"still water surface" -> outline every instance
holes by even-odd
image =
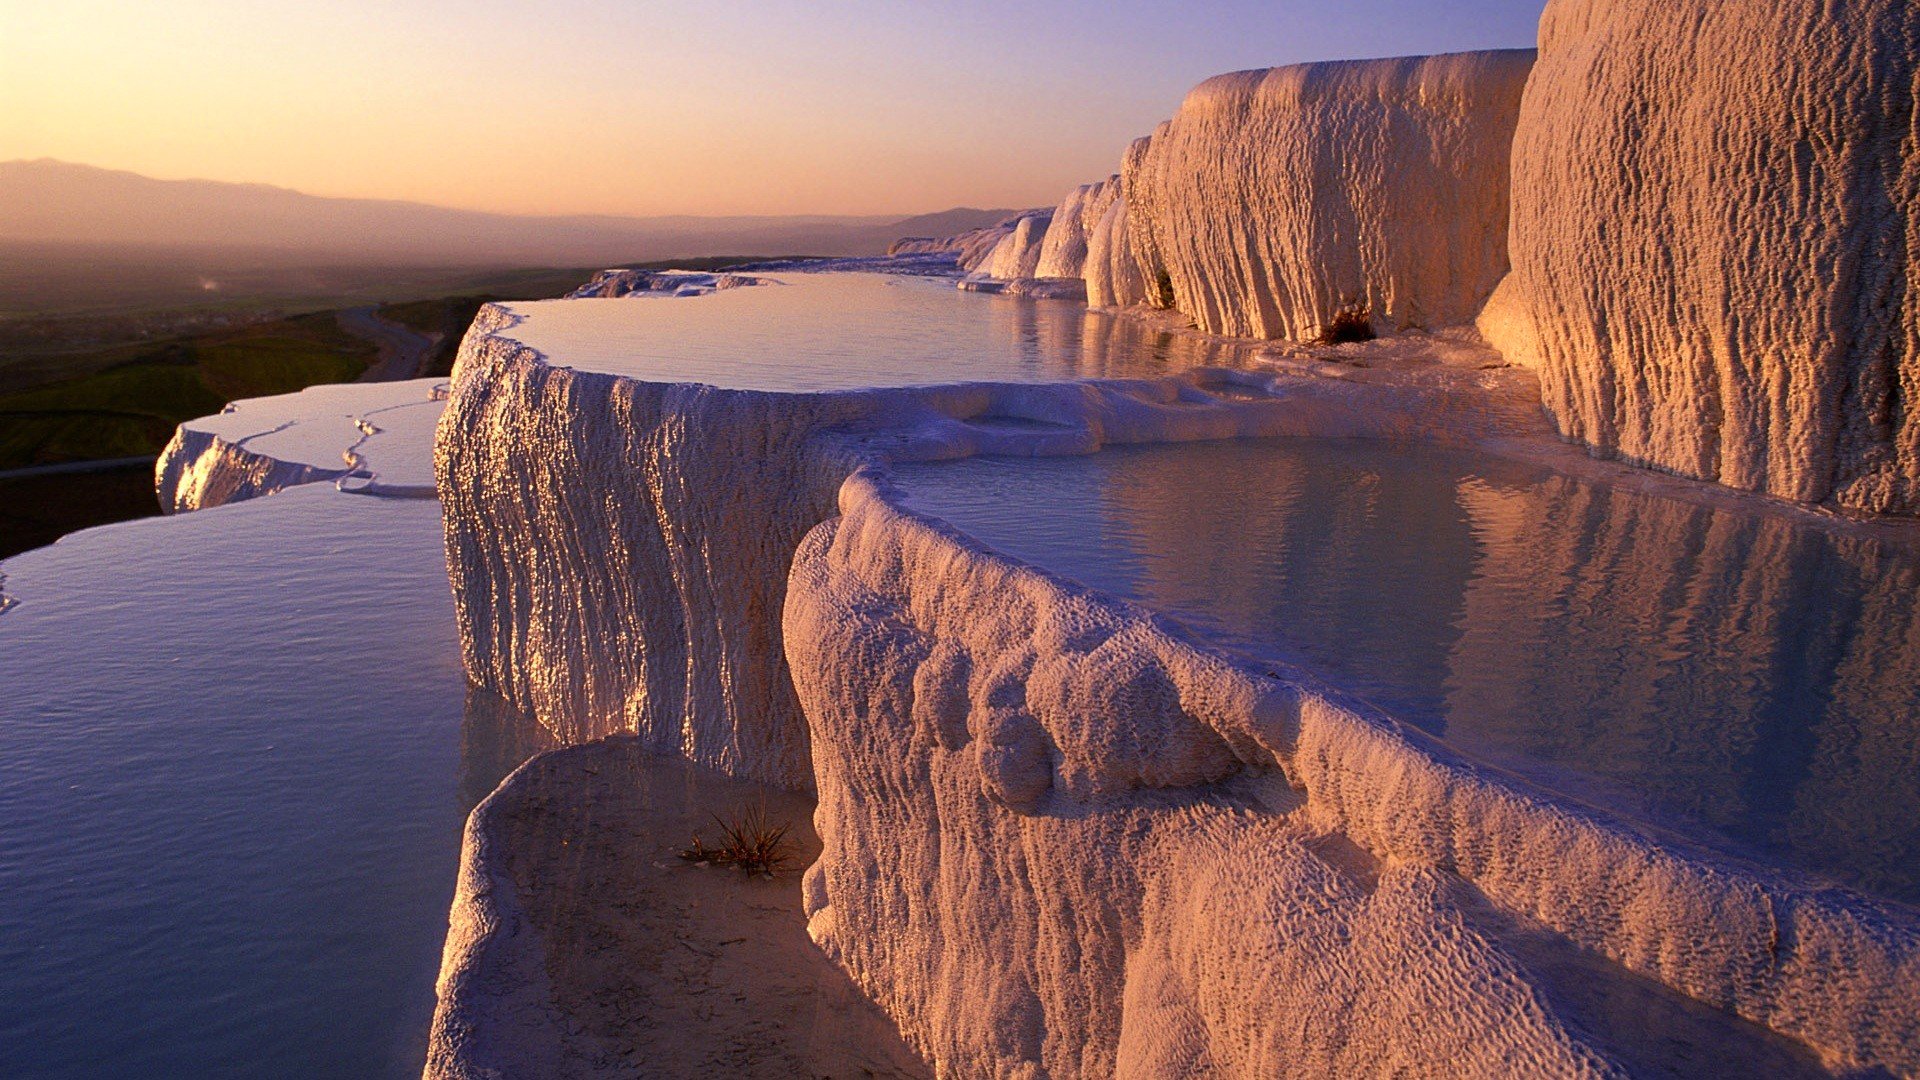
[[[465,695],[435,502],[357,497],[314,485],[234,506],[89,530],[4,563],[6,593],[19,602],[0,618],[0,1041],[8,1077],[418,1077],[465,812],[506,766],[484,724],[462,736]]]
[[[728,289],[697,297],[554,300],[508,304],[524,321],[505,334],[544,353],[552,364],[666,382],[697,382],[733,389],[820,391],[981,381],[1033,382],[1091,378],[1157,377],[1199,366],[1243,367],[1254,354],[1250,347],[1160,331],[1135,320],[1089,311],[1081,303],[962,292],[949,280],[866,273],[772,275],[775,284]]]
[[[1013,461],[987,458],[898,469],[910,501],[1007,554],[1165,613],[1238,650],[1304,666],[1474,755],[1573,794],[1736,850],[1908,902],[1920,901],[1920,556],[1912,548],[1841,534],[1800,521],[1610,489],[1485,456],[1340,440],[1274,440],[1115,449],[1087,457]]]

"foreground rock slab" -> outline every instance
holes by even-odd
[[[812,800],[646,753],[637,740],[617,738],[542,755],[524,765],[477,809],[470,823],[426,1076],[433,1078],[685,1076],[786,1077],[930,1077],[886,1017],[808,940],[799,898],[799,870],[821,850],[810,824]],[[729,819],[744,807],[764,807],[772,821],[791,823],[792,867],[769,878],[683,861],[675,853],[696,833],[713,842],[716,816]],[[487,933],[486,948],[467,953],[457,945]]]

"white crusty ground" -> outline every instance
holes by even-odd
[[[1506,270],[1508,149],[1533,53],[1516,50],[1400,59],[1319,63],[1219,75],[1198,85],[1144,147],[1130,150],[1122,178],[1132,250],[1150,291],[1162,271],[1169,277],[1174,305],[1207,332],[1264,338],[1310,339],[1343,307],[1366,308],[1380,333],[1415,327],[1432,329],[1471,322]]]
[[[1541,21],[1539,59],[1521,109],[1514,144],[1511,274],[1479,323],[1490,340],[1514,361],[1539,367],[1546,405],[1563,433],[1605,454],[1746,490],[1870,511],[1920,513],[1920,304],[1907,282],[1920,245],[1920,165],[1914,112],[1920,86],[1920,9],[1905,0],[1821,4],[1768,0],[1729,5],[1697,0],[1553,0]]]
[[[435,485],[430,463],[434,429],[444,405],[446,379],[420,379],[397,382],[328,384],[289,394],[231,402],[222,413],[181,423],[156,462],[156,489],[162,508],[170,513],[201,509],[272,493],[299,484],[332,480],[348,491],[404,497],[433,497]]]
[[[632,739],[611,739],[538,755],[515,772],[475,810],[468,827],[425,1074],[431,1080],[661,1076],[915,1078],[929,1075],[888,1021],[808,940],[798,899],[800,871],[820,850],[809,823],[811,802],[803,796],[735,780],[645,750]],[[677,858],[696,834],[713,843],[716,817],[733,819],[745,807],[758,808],[774,823],[789,826],[786,848],[793,863],[769,878]]]

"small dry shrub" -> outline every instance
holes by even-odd
[[[690,845],[679,852],[680,858],[693,862],[736,867],[744,872],[770,874],[785,867],[791,856],[786,838],[791,823],[774,824],[763,806],[742,809],[730,822],[714,816],[714,820],[720,831],[720,843],[709,848],[696,833]]]
[[[1370,310],[1364,306],[1348,305],[1337,310],[1330,321],[1323,327],[1317,339],[1319,344],[1330,345],[1369,341],[1376,337],[1371,324]]]

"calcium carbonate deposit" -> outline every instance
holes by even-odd
[[[170,512],[196,510],[273,493],[294,485],[333,480],[343,489],[378,495],[433,498],[434,482],[430,466],[433,431],[445,404],[446,380],[420,379],[388,383],[320,385],[290,394],[232,402],[222,413],[181,424],[156,463],[156,485],[162,507]]]
[[[469,825],[442,971],[430,1075],[478,1079],[500,1062],[623,1062],[631,1046],[582,1040],[646,1028],[619,1015],[644,989],[593,949],[625,924],[616,900],[576,920],[539,885],[554,866],[608,882],[641,840],[573,839],[596,800],[575,797],[660,755],[816,798],[817,861],[778,888],[820,948],[889,1018],[906,1048],[940,1076],[1920,1074],[1920,923],[1899,858],[1898,763],[1912,761],[1910,523],[1836,523],[1771,496],[1862,511],[1920,512],[1916,309],[1904,283],[1914,240],[1916,19],[1908,5],[1553,0],[1532,51],[1299,65],[1208,79],[1106,179],[990,230],[899,245],[923,277],[755,271],[754,281],[610,271],[572,300],[489,305],[464,340],[445,403],[425,384],[250,402],[182,428],[159,470],[169,508],[211,506],[318,479],[377,494],[439,493],[463,667],[479,693],[561,745],[625,735],[614,748],[535,760]],[[1017,560],[909,504],[888,471],[909,463],[1094,454],[1107,447],[1247,437],[1375,439],[1374,455],[1467,449],[1562,483],[1539,499],[1463,484],[1435,520],[1404,514],[1380,548],[1432,542],[1412,581],[1430,587],[1471,542],[1494,552],[1456,605],[1375,590],[1320,620],[1420,620],[1449,641],[1450,674],[1398,700],[1370,664],[1417,678],[1431,649],[1392,638],[1330,658],[1258,648],[1148,590],[1127,598]],[[1761,765],[1702,768],[1693,795],[1708,802],[1737,775],[1756,836],[1670,831],[1631,803],[1495,751],[1511,742],[1575,740],[1638,723],[1626,761],[1679,769],[1690,724]],[[1195,573],[1229,572],[1255,541],[1199,511],[1165,515]],[[1354,514],[1392,501],[1364,480],[1298,515],[1326,559],[1358,543]],[[1672,675],[1663,665],[1732,643],[1779,654],[1824,641],[1848,655]],[[1572,723],[1595,684],[1646,706]],[[1784,761],[1800,762],[1794,798],[1853,800],[1840,810],[1780,807]],[[1310,346],[1339,318],[1394,337]],[[1515,677],[1501,650],[1530,651],[1569,670]],[[1799,569],[1807,535],[1863,538]],[[1580,660],[1585,608],[1603,609],[1598,662]],[[1770,823],[1844,820],[1849,828],[1796,833],[1769,847]],[[1840,736],[1808,751],[1812,715],[1841,715]],[[437,413],[432,481],[418,475],[420,434]],[[1162,475],[1173,504],[1205,487]]]
[[[1533,53],[1511,51],[1390,60],[1311,64],[1219,76],[1197,86],[1140,154],[1130,156],[1122,185],[1136,248],[1150,282],[1165,274],[1171,302],[1208,332],[1268,338],[1309,338],[1343,310],[1361,312],[1381,331],[1470,323],[1507,268],[1508,151]]]
[[[1875,512],[1920,513],[1920,306],[1907,283],[1920,235],[1920,163],[1914,118],[1920,66],[1920,10],[1906,0],[1822,4],[1768,0],[1733,5],[1665,0],[1554,0],[1542,20],[1540,58],[1520,112],[1513,153],[1512,273],[1481,323],[1492,342],[1515,361],[1540,367],[1544,401],[1563,433],[1607,454],[1744,489]]]
[[[1661,1072],[1735,1062],[1765,1075],[1826,1068],[1920,1065],[1920,1010],[1905,986],[1920,977],[1920,930],[1910,910],[1732,861],[1488,770],[1285,664],[1245,666],[1147,615],[1005,561],[942,527],[901,511],[883,481],[863,474],[840,483],[863,463],[1001,454],[1085,453],[1103,445],[1241,435],[1352,435],[1507,448],[1575,467],[1524,402],[1538,391],[1526,374],[1464,338],[1409,338],[1133,379],[806,391],[759,389],[775,376],[764,355],[744,354],[749,389],[663,384],[617,372],[661,375],[672,358],[624,356],[581,327],[605,308],[535,305],[491,309],[465,344],[437,452],[468,673],[570,741],[630,732],[641,744],[748,778],[817,792],[823,849],[804,889],[810,929],[938,1071],[953,1073]],[[447,971],[529,969],[539,938],[499,935],[516,922],[509,895],[456,908]],[[498,994],[539,993],[531,977],[446,983],[441,1022],[461,1031],[497,1006]],[[675,320],[674,307],[801,293],[757,288],[663,302],[568,301],[626,306],[606,318]],[[817,379],[803,339],[794,380]],[[436,1075],[466,1075],[457,1045]],[[470,860],[493,842],[485,829],[468,837]]]

